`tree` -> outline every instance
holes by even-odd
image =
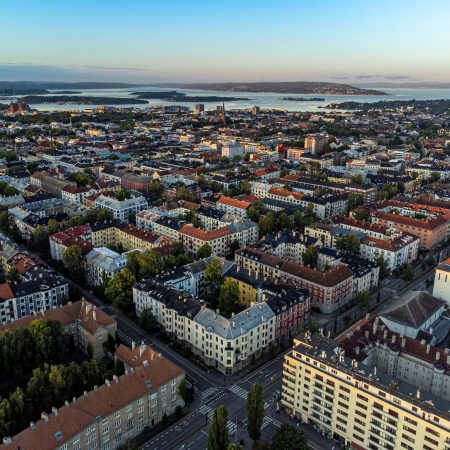
[[[364,200],[362,196],[358,194],[354,193],[350,193],[348,196],[347,201],[348,199],[348,210],[352,210],[364,204]]]
[[[19,282],[21,281],[21,277],[19,271],[16,266],[13,265],[9,267],[7,277],[6,276],[7,281],[14,283]]]
[[[71,227],[75,227],[84,224],[84,220],[82,216],[77,214],[77,215],[72,216],[69,221],[69,226]]]
[[[249,181],[247,180],[243,180],[240,184],[240,193],[243,194],[250,194],[251,192],[251,186]],[[242,174],[242,170],[244,167],[241,168],[241,172]],[[248,169],[247,170],[248,172]]]
[[[258,441],[261,435],[261,429],[264,416],[264,402],[261,385],[259,383],[255,383],[250,390],[247,397],[247,410],[248,422],[247,427],[248,433],[250,437],[254,442]]]
[[[359,255],[360,251],[360,241],[354,236],[347,236],[338,239],[336,245],[337,250],[355,255]]]
[[[126,268],[121,271],[116,273],[112,279],[109,282],[105,292],[106,297],[116,306],[125,312],[131,311],[133,307],[132,296],[132,288],[136,280],[132,273]]]
[[[194,397],[193,398],[193,393],[192,389],[188,388],[188,387],[186,382],[184,378],[180,383],[177,390],[178,394],[183,400],[186,404],[188,404],[192,402]]]
[[[123,201],[129,199],[133,198],[132,197],[131,193],[128,190],[124,189],[119,189],[115,194],[116,199],[119,201]]]
[[[85,259],[82,253],[81,247],[75,243],[64,250],[63,258],[64,264],[68,271],[74,279],[79,280],[83,279],[84,273],[84,267]]]
[[[0,229],[7,233],[10,231],[10,223],[8,211],[5,210],[0,212]]]
[[[112,220],[114,218],[113,214],[111,210],[104,208],[102,208],[98,210],[96,217],[97,222],[103,222]]]
[[[208,257],[212,255],[212,247],[207,243],[205,243],[198,249],[197,254],[197,259],[203,259]]]
[[[362,208],[360,208],[353,212],[353,214],[355,219],[365,221],[369,218],[369,214],[367,210]]]
[[[274,220],[273,215],[270,213],[268,214],[260,217],[258,225],[259,229],[259,233],[260,237],[263,237],[273,232],[274,230]]]
[[[379,277],[381,280],[385,278],[385,277],[389,275],[389,270],[388,265],[383,256],[384,255],[380,255],[377,259],[377,264],[379,264],[380,268]]]
[[[356,174],[351,177],[351,181],[352,183],[362,185],[364,181],[362,175],[360,174]]]
[[[411,266],[409,265],[407,265],[402,272],[402,279],[408,282],[409,282],[413,281],[414,277],[414,272]]]
[[[140,317],[139,318],[139,326],[145,330],[151,332],[155,330],[157,325],[157,321],[153,314],[151,309],[149,308],[144,308],[141,313]]]
[[[44,252],[48,250],[49,244],[48,234],[45,228],[41,225],[37,225],[34,231],[33,236],[33,245],[35,249],[39,251]]]
[[[230,245],[230,249],[231,249],[233,253],[241,247],[241,245],[239,241],[235,239]]]
[[[228,450],[230,440],[227,428],[228,417],[228,413],[225,406],[221,405],[214,411],[211,425],[210,425],[208,433],[208,450]]]
[[[282,212],[278,218],[278,220],[277,227],[279,231],[286,229],[290,230],[292,227],[293,222],[292,221],[291,217],[289,217],[284,211],[283,214]]]
[[[125,372],[125,366],[122,360],[118,358],[116,358],[115,365],[115,373],[118,377],[124,374]]]
[[[440,180],[441,176],[439,172],[433,172],[430,174],[429,181],[432,182],[436,182]]]
[[[206,293],[205,297],[209,302],[215,303],[219,294],[221,286],[223,282],[223,276],[222,267],[220,263],[219,259],[213,259],[208,265],[205,269],[204,281],[204,285]]]
[[[307,438],[303,431],[295,429],[292,425],[288,424],[282,424],[280,428],[278,428],[272,441],[272,450],[309,450],[308,442]]]
[[[257,223],[259,222],[261,215],[260,211],[254,206],[252,204],[247,210],[247,217],[254,222]]]
[[[60,226],[59,222],[53,219],[50,219],[48,222],[48,227],[47,225],[48,230],[48,234],[51,235],[59,231],[60,227]]]
[[[364,311],[367,310],[370,304],[370,300],[371,296],[369,291],[365,291],[361,292],[359,291],[354,294],[355,303],[360,309]]]
[[[314,268],[316,264],[318,257],[318,253],[317,248],[313,245],[309,245],[306,249],[302,256],[304,266],[308,266],[308,265],[312,268]]]
[[[158,274],[162,271],[164,267],[164,263],[159,255],[155,250],[151,249],[140,253],[138,255],[139,271],[139,275],[141,278],[147,276],[154,276]]]
[[[236,281],[231,279],[227,278],[220,288],[220,292],[217,304],[219,309],[222,315],[229,318],[234,310],[236,302],[239,302],[240,294],[239,287]]]

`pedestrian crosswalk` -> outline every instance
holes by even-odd
[[[210,397],[216,393],[219,389],[215,387],[212,387],[201,393],[203,399]]]
[[[264,416],[262,423],[261,429],[265,428],[268,425],[272,422],[272,418],[268,417],[269,416]]]
[[[270,405],[270,403],[269,402],[265,402],[264,405],[264,409],[267,409]]]
[[[383,287],[382,290],[389,294],[394,298],[398,298],[398,289],[396,289],[388,287]]]
[[[202,405],[201,407],[200,405],[199,411],[200,413],[208,416],[208,419],[212,419],[211,418],[213,414],[213,409],[207,405]]]
[[[229,435],[233,435],[234,434],[236,430],[236,426],[235,422],[228,420],[227,424],[227,428]]]
[[[245,389],[241,387],[236,385],[232,385],[229,389],[230,391],[236,395],[240,396],[242,398],[246,399],[247,397],[248,391]]]

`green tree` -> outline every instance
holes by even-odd
[[[217,305],[220,310],[221,314],[225,317],[229,318],[234,310],[235,304],[239,302],[240,294],[239,287],[236,281],[231,279],[227,278],[220,288],[220,292],[218,300]]]
[[[127,190],[125,189],[118,189],[120,190],[116,191],[115,196],[118,201],[123,201],[129,199],[133,198],[132,197],[131,193]]]
[[[48,221],[48,225],[47,227],[49,236],[59,231],[60,227],[60,226],[59,222],[53,219],[51,219]]]
[[[306,249],[302,256],[304,266],[308,266],[308,265],[312,268],[314,268],[317,262],[318,256],[318,252],[316,247],[312,245],[311,245],[306,248]]]
[[[77,215],[72,216],[69,221],[69,226],[71,227],[75,227],[84,224],[84,220],[82,216],[77,214]]]
[[[5,232],[8,233],[9,233],[10,229],[10,222],[9,215],[7,210],[0,212],[0,229]]]
[[[222,267],[220,263],[219,259],[213,259],[208,265],[205,269],[204,282],[205,291],[205,295],[206,299],[212,303],[215,303],[219,294],[221,286],[223,282],[223,276]]]
[[[278,218],[278,220],[277,227],[280,231],[285,229],[290,230],[292,229],[293,222],[291,218],[284,212],[283,213],[282,212]]]
[[[307,438],[303,431],[298,430],[289,424],[282,424],[280,428],[278,428],[272,441],[272,450],[309,450],[308,442]]]
[[[251,186],[249,181],[247,180],[243,180],[240,184],[240,193],[243,194],[250,194],[251,192]],[[245,166],[241,168],[241,172],[242,170]],[[248,169],[247,170],[248,172]]]
[[[359,291],[354,294],[355,304],[359,307],[364,311],[367,310],[370,305],[370,301],[371,295],[370,297],[370,292],[366,290],[361,292]]]
[[[439,172],[433,172],[430,174],[429,181],[432,182],[436,182],[440,180],[441,176]]]
[[[264,401],[263,397],[262,388],[259,383],[255,383],[250,390],[247,397],[247,412],[248,422],[247,427],[248,433],[250,437],[254,442],[258,441],[261,435],[261,431],[264,414]]]
[[[360,241],[354,236],[345,236],[347,237],[342,237],[337,240],[336,245],[337,250],[355,255],[359,255],[360,251]]]
[[[105,292],[105,294],[109,301],[125,312],[129,312],[133,309],[132,292],[132,288],[136,280],[132,273],[126,268],[121,271],[116,273],[109,282]]]
[[[402,279],[408,282],[409,282],[413,281],[414,277],[414,272],[411,266],[409,265],[408,265],[403,269],[402,274]]]
[[[186,382],[184,378],[180,383],[177,390],[178,394],[183,400],[186,404],[188,404],[192,402],[194,398],[192,389],[188,388],[188,387]]]
[[[140,327],[147,331],[151,332],[155,330],[157,326],[157,321],[153,314],[151,309],[149,308],[144,308],[141,313],[140,317],[139,318],[139,323]]]
[[[273,232],[274,230],[274,220],[273,215],[270,213],[268,214],[260,217],[258,225],[259,229],[259,235],[261,238]]]
[[[351,177],[351,181],[352,183],[362,185],[364,182],[363,178],[361,174],[356,174]]]
[[[389,275],[389,270],[388,265],[383,256],[384,255],[380,255],[377,259],[377,263],[380,267],[379,277],[381,280],[385,278]]]
[[[159,255],[155,250],[152,249],[139,253],[138,257],[139,269],[139,275],[141,278],[147,276],[154,276],[158,274],[162,271],[164,267],[164,263]]]
[[[212,247],[207,243],[205,243],[198,249],[197,254],[197,259],[201,259],[206,258],[212,255]]]
[[[214,411],[212,421],[208,431],[208,450],[228,450],[230,440],[227,428],[228,417],[228,413],[225,406],[221,405]]]
[[[233,253],[238,250],[241,246],[240,242],[239,241],[235,239],[230,245],[230,249],[231,249]]]
[[[353,215],[355,219],[364,221],[368,220],[369,216],[368,212],[366,209],[360,208],[353,212]]]
[[[362,196],[358,194],[354,193],[350,193],[348,196],[347,201],[348,199],[348,210],[352,210],[364,204],[364,200]]]
[[[116,358],[115,367],[115,373],[118,377],[124,374],[125,372],[125,367],[123,361],[118,358]]]
[[[9,267],[7,277],[6,276],[7,281],[14,283],[19,282],[21,281],[21,277],[19,271],[16,266],[13,265]]]
[[[104,208],[102,208],[97,211],[97,213],[96,218],[97,222],[103,222],[112,220],[114,218],[113,214],[111,210]]]
[[[259,222],[261,215],[260,211],[256,207],[252,205],[247,210],[247,217],[254,222],[257,223]]]
[[[34,231],[33,236],[33,245],[35,249],[41,252],[45,252],[47,251],[49,247],[49,243],[48,234],[45,228],[41,225],[37,225]]]
[[[83,279],[84,275],[84,269],[85,259],[80,246],[75,244],[66,248],[63,255],[63,260],[64,264],[68,271],[75,280],[79,280]]]

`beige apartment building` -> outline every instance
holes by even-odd
[[[148,361],[144,361],[142,366],[130,369],[120,377],[114,376],[112,381],[106,380],[105,384],[90,391],[59,408],[52,408],[51,413],[43,412],[41,419],[13,437],[4,437],[0,450],[15,450],[19,448],[25,450],[114,450],[143,431],[144,427],[151,427],[160,422],[165,414],[173,414],[177,406],[183,406],[183,401],[177,392],[179,386],[185,375],[183,370],[167,359],[159,355]]]
[[[305,334],[295,341],[294,349],[285,357],[283,372],[282,403],[286,411],[352,449],[395,450],[450,450],[450,402],[446,400],[381,372],[377,373],[377,367],[358,363],[356,359],[348,358],[343,350],[333,341],[320,335]]]

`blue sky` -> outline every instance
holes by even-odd
[[[450,0],[273,0],[269,1],[239,0],[168,0],[164,1],[144,0],[75,0],[0,0],[0,80],[53,80],[57,81],[106,80],[137,82],[168,81],[258,81],[281,80],[326,80],[342,82],[401,81],[450,81]]]

